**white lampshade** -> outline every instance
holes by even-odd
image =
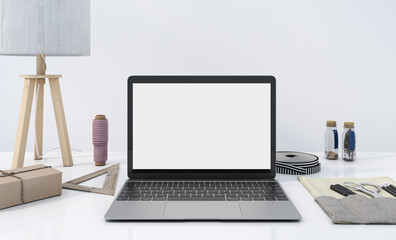
[[[90,0],[0,0],[0,55],[18,55],[27,56],[39,54],[44,54],[48,56],[82,56],[90,54]]]

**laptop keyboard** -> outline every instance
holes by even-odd
[[[236,181],[232,182],[228,181],[156,181],[150,182],[146,181],[142,182],[131,181],[125,183],[124,187],[116,200],[121,201],[287,201],[288,199],[277,182],[249,181]]]

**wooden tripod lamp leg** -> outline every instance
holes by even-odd
[[[44,92],[44,87],[45,79],[38,79],[36,85],[36,91],[37,101],[35,121],[35,125],[36,137],[34,140],[34,160],[38,160],[42,159],[41,154],[42,156],[43,142],[43,114]]]
[[[18,123],[16,140],[15,143],[13,159],[12,166],[13,169],[23,167],[26,147],[30,118],[34,92],[35,83],[35,79],[24,79],[24,86],[22,99]]]
[[[63,163],[64,166],[72,166],[73,164],[69,139],[66,122],[63,104],[60,87],[59,80],[58,78],[50,78],[49,81],[51,91],[52,99],[55,115],[60,145]]]

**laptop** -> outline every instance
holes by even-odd
[[[276,116],[275,103],[276,97],[275,78],[271,76],[130,76],[128,82],[128,178],[105,215],[105,220],[133,220],[137,221],[150,220],[163,221],[182,220],[217,220],[221,221],[234,220],[300,220],[301,216],[275,177],[276,133]]]

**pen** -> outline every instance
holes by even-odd
[[[393,196],[396,197],[396,190],[395,186],[394,186],[390,184],[384,184],[386,185],[382,186],[383,191],[384,190]]]
[[[336,185],[330,185],[330,189],[331,189],[336,192],[344,196],[347,196],[356,194],[356,193],[343,186],[339,184],[334,184]]]

